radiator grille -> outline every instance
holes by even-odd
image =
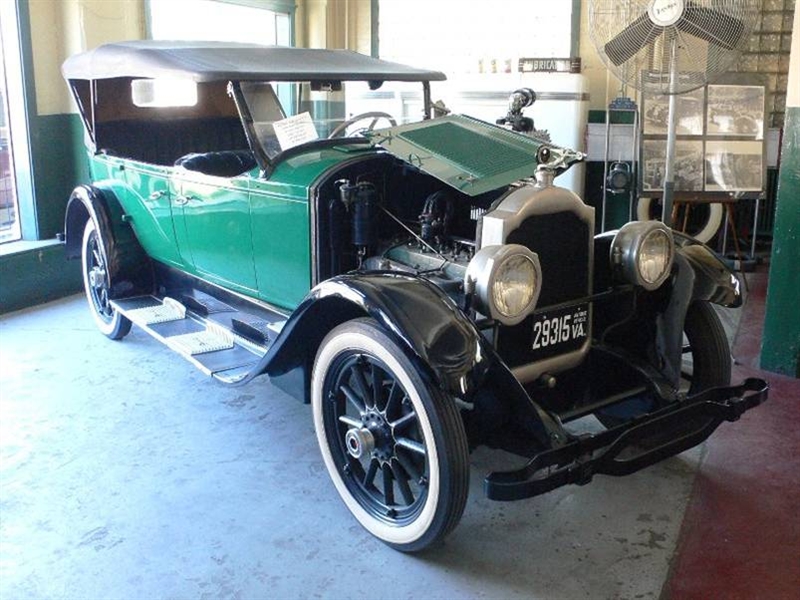
[[[546,311],[547,307],[585,297],[590,293],[590,251],[592,242],[588,224],[571,211],[534,216],[525,220],[519,228],[507,235],[506,242],[524,245],[538,254],[542,269],[542,288],[536,312]],[[532,331],[533,315],[514,327],[500,327],[497,339],[498,351],[507,364],[512,367],[530,363],[577,349],[582,343],[564,344],[536,351],[532,349]]]

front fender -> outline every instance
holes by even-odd
[[[391,338],[401,347],[430,383],[439,387],[450,396],[469,404],[491,392],[492,402],[505,404],[514,417],[538,442],[540,447],[549,447],[561,438],[561,428],[551,417],[534,403],[472,322],[444,292],[424,278],[394,273],[370,273],[339,276],[326,281],[314,288],[288,320],[281,334],[254,373],[265,373],[276,379],[300,368],[304,382],[303,400],[308,401],[308,383],[318,347],[327,333],[340,324],[351,319],[366,316],[375,319]]]
[[[708,247],[695,239],[680,232],[673,231],[676,251],[686,258],[695,272],[695,281],[692,296],[692,300],[704,300],[719,305],[734,308],[740,307],[743,303],[739,280],[733,271]]]
[[[130,225],[124,221],[124,210],[111,190],[103,190],[95,186],[81,185],[73,191],[67,204],[65,220],[65,243],[67,259],[81,258],[83,233],[88,219],[93,220],[96,225],[98,238],[107,253],[107,270],[110,283],[109,294],[113,298],[140,293],[151,293],[153,286],[153,278],[151,262],[138,241]]]

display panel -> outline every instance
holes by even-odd
[[[720,83],[676,97],[677,117],[675,172],[675,190],[695,192],[761,192],[764,184],[765,144],[764,128],[765,124],[766,85],[755,85],[754,79],[737,76]],[[641,187],[643,192],[662,191],[666,166],[667,129],[669,114],[669,96],[644,93],[642,106]]]

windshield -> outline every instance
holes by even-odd
[[[307,83],[240,82],[240,88],[252,121],[253,132],[266,157],[271,160],[289,148],[327,138],[357,137],[365,131],[420,121],[424,115],[423,87],[419,82],[408,83],[388,82],[376,90],[371,90],[368,82],[347,82],[313,86]]]

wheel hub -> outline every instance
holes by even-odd
[[[355,458],[359,458],[369,455],[383,463],[390,461],[394,454],[394,448],[395,442],[391,428],[382,414],[376,410],[371,409],[362,415],[362,428],[350,428],[345,435],[345,442],[348,453]]]
[[[353,457],[357,459],[374,451],[375,441],[373,436],[369,429],[365,428],[350,428],[345,435],[345,442],[348,453]]]
[[[95,288],[100,288],[104,287],[105,283],[106,275],[105,270],[98,266],[94,266],[88,274],[89,278],[90,285]]]

